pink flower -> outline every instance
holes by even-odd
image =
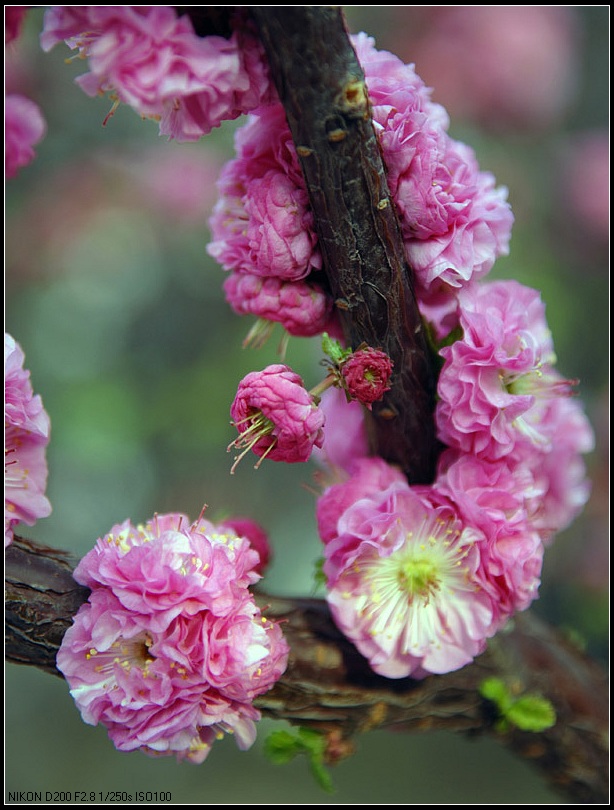
[[[284,672],[289,650],[279,627],[262,616],[248,589],[258,555],[231,530],[215,526],[201,518],[192,526],[184,515],[172,514],[154,517],[145,527],[132,527],[128,520],[116,527],[82,560],[74,576],[92,589],[88,602],[80,608],[62,642],[57,661],[85,722],[105,725],[116,747],[123,751],[140,750],[151,755],[172,755],[198,764],[206,758],[214,741],[231,731],[241,749],[249,748],[256,737],[255,723],[261,716],[253,705],[254,698],[269,690]]]
[[[95,6],[69,7],[61,6],[47,9],[40,43],[46,52],[62,40],[88,58],[90,71],[77,80],[84,91],[92,96],[108,92],[140,114],[160,120],[160,133],[181,141],[195,141],[225,120],[231,120],[270,100],[272,93],[262,49],[255,37],[245,30],[235,30],[229,40],[219,36],[197,36],[188,15],[178,16],[172,6]]]
[[[283,281],[275,277],[263,278],[249,273],[231,273],[225,281],[223,286],[227,301],[236,313],[253,315],[270,327],[279,322],[289,334],[295,336],[310,337],[326,331],[338,333],[338,329],[332,322],[335,317],[332,299],[319,284],[306,281]]]
[[[460,315],[463,337],[440,351],[445,361],[438,380],[439,401],[436,410],[436,420],[440,439],[444,444],[493,460],[518,452],[531,445],[547,450],[553,442],[547,427],[539,418],[538,400],[570,394],[572,382],[562,379],[552,367],[555,358],[552,343],[539,293],[514,281],[501,281],[472,286],[459,294]]]
[[[111,588],[116,597],[128,611],[148,616],[148,626],[163,632],[177,615],[193,615],[205,609],[224,616],[248,586],[260,579],[255,571],[259,558],[247,539],[238,536],[229,528],[224,532],[202,517],[192,525],[185,515],[172,513],[155,517],[144,526],[133,526],[129,520],[114,526],[77,565],[73,576],[79,583],[91,588],[102,586]]]
[[[487,636],[492,634],[495,607],[482,582],[481,555],[485,540],[481,533],[463,522],[454,510],[425,487],[415,490],[398,480],[393,470],[390,484],[376,489],[370,486],[358,486],[352,494],[353,485],[347,481],[345,494],[356,496],[338,502],[345,507],[336,523],[337,537],[325,545],[325,568],[328,578],[328,601],[336,624],[368,660],[375,672],[390,678],[412,677],[420,678],[430,673],[444,673],[463,667],[484,649]],[[326,567],[332,556],[336,558],[333,566]],[[363,464],[363,476],[368,468]]]
[[[240,436],[228,447],[229,451],[232,447],[243,450],[235,459],[232,470],[250,449],[261,458],[256,468],[265,457],[275,460],[290,463],[304,462],[308,460],[314,446],[322,446],[324,416],[314,403],[312,396],[305,388],[301,377],[285,364],[268,365],[263,371],[249,373],[239,384],[236,396],[231,407],[231,416]]]
[[[491,594],[498,608],[498,625],[515,612],[526,609],[537,597],[544,549],[541,536],[534,518],[534,504],[544,496],[544,488],[528,465],[505,459],[489,461],[458,451],[448,450],[440,457],[435,488],[448,497],[464,521],[480,530],[487,540],[482,552],[482,564],[484,571],[484,586]]]
[[[389,380],[392,374],[393,363],[385,352],[368,347],[354,351],[341,365],[341,373],[348,395],[371,409],[372,403],[381,399],[386,391],[390,390]]]
[[[513,219],[505,188],[496,188],[493,175],[480,171],[474,152],[467,146],[451,139],[447,133],[449,119],[444,109],[430,100],[431,92],[416,74],[412,65],[404,65],[398,57],[376,50],[371,39],[362,34],[352,38],[358,57],[365,72],[374,123],[381,147],[391,193],[398,211],[408,259],[416,274],[419,298],[432,305],[443,295],[454,296],[459,288],[489,272],[497,256],[507,255]]]
[[[377,456],[370,458],[357,458],[349,467],[345,480],[328,487],[318,499],[316,513],[319,534],[322,541],[326,544],[338,539],[343,530],[339,526],[339,521],[350,506],[362,500],[371,498],[392,487],[404,489],[407,485],[407,481],[401,470],[390,465]],[[328,554],[327,565],[333,560],[333,555]],[[329,568],[331,578],[335,578],[335,572]]]
[[[30,372],[24,369],[24,355],[22,349],[9,334],[5,333],[5,547],[12,542],[14,526],[21,521],[31,525],[39,518],[48,516],[51,512],[51,506],[45,495],[47,476],[46,450],[50,434],[50,422],[39,395],[34,395],[30,379]]]
[[[427,303],[441,293],[455,294],[458,289],[485,276],[491,269],[497,257],[508,254],[513,218],[507,199],[507,188],[496,188],[494,175],[479,170],[474,153],[469,147],[446,137],[444,151],[439,157],[435,173],[420,174],[416,179],[420,186],[417,190],[418,198],[423,195],[423,210],[416,218],[404,217],[402,221],[407,257],[416,274],[421,288],[420,295]],[[403,197],[410,190],[401,184],[396,200],[401,207],[414,200]],[[424,228],[425,220],[428,229],[420,235],[411,233]],[[435,222],[428,222],[429,215],[438,217]]]
[[[565,529],[580,512],[589,499],[591,486],[586,474],[586,465],[582,456],[596,449],[594,432],[578,399],[568,397],[559,397],[539,402],[535,416],[540,428],[550,437],[550,450],[546,453],[535,452],[526,454],[523,459],[532,472],[541,492],[540,496],[532,500],[532,520],[546,545],[551,543],[555,534]]]
[[[240,537],[247,538],[252,548],[258,553],[260,560],[254,569],[261,577],[271,561],[272,556],[272,552],[267,533],[260,524],[250,518],[244,517],[234,517],[226,519],[220,524],[220,528],[233,530]]]
[[[46,123],[40,110],[36,103],[22,95],[16,94],[10,94],[5,97],[5,177],[10,178],[15,177],[20,169],[30,164],[35,156],[34,146],[43,138],[46,132]]]
[[[238,130],[235,137],[236,158],[225,165],[218,182],[219,199],[210,222],[212,240],[207,248],[208,252],[227,270],[292,281],[304,279],[314,270],[321,269],[321,261],[305,184],[282,105],[278,103],[263,108]]]
[[[340,388],[332,387],[323,392],[319,406],[325,418],[324,440],[321,448],[314,447],[313,458],[321,464],[327,466],[333,470],[349,472],[355,460],[369,455],[369,446],[364,419],[363,409],[358,401],[352,401],[348,402],[345,394]]]

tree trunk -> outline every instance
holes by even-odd
[[[350,347],[355,348],[363,342],[387,352],[394,364],[392,386],[381,402],[374,403],[370,418],[373,450],[381,457],[402,467],[411,483],[432,483],[437,453],[434,424],[436,374],[413,289],[412,274],[406,262],[403,243],[371,117],[363,72],[348,37],[339,7],[268,7],[250,8],[269,58],[271,71],[282,102],[304,174],[326,272]]]

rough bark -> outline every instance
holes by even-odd
[[[604,671],[564,638],[528,612],[517,617],[510,629],[491,640],[487,651],[472,664],[456,672],[415,681],[411,679],[389,680],[376,675],[350,642],[337,629],[323,600],[283,598],[260,593],[257,600],[268,617],[282,622],[291,650],[288,668],[274,688],[255,702],[265,715],[323,731],[328,737],[328,760],[332,763],[351,753],[353,738],[367,730],[392,728],[409,732],[432,730],[494,734],[500,742],[541,767],[547,780],[569,800],[582,803],[603,803],[608,797],[608,686]],[[55,656],[71,617],[90,593],[72,580],[70,557],[17,536],[6,552],[6,629],[5,654],[8,661],[35,666],[61,677],[55,666]],[[540,734],[515,731],[497,732],[493,707],[481,698],[478,689],[484,678],[494,675],[504,680],[517,694],[538,693],[552,702],[558,719],[554,727]]]
[[[395,365],[391,391],[371,411],[372,444],[378,455],[403,467],[410,483],[429,483],[433,480],[437,450],[434,427],[435,373],[412,286],[412,275],[406,261],[401,235],[371,117],[363,72],[348,38],[339,7],[268,7],[250,8],[264,44],[273,77],[284,108],[304,174],[326,272],[349,344],[355,348],[363,342],[387,352]]]

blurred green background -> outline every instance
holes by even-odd
[[[80,60],[65,64],[69,51],[61,46],[44,55],[38,46],[43,9],[31,10],[21,38],[6,49],[7,92],[21,92],[38,102],[49,125],[34,162],[5,185],[5,328],[23,347],[35,392],[41,394],[52,423],[48,493],[54,513],[23,534],[81,556],[117,521],[145,521],[156,511],[182,511],[195,519],[206,502],[210,518],[247,514],[268,530],[275,557],[264,584],[271,594],[312,595],[314,563],[321,553],[315,529],[312,466],[264,464],[257,473],[246,459],[231,477],[229,408],[238,382],[247,372],[277,361],[277,334],[263,350],[244,350],[240,346],[252,322],[233,315],[222,295],[223,270],[206,255],[207,218],[216,197],[215,176],[223,161],[233,156],[232,135],[237,123],[223,126],[197,144],[181,145],[161,139],[156,126],[122,106],[103,128],[110,100],[88,98],[72,81],[85,70]],[[605,666],[608,660],[609,232],[608,194],[609,151],[600,169],[582,172],[593,207],[600,199],[607,209],[585,219],[566,178],[576,145],[589,133],[607,138],[609,117],[609,7],[545,7],[565,10],[572,34],[560,47],[573,79],[556,111],[546,120],[511,123],[500,110],[489,118],[462,109],[453,117],[454,99],[433,94],[452,114],[451,134],[474,147],[481,166],[507,187],[516,219],[509,256],[498,261],[490,277],[515,278],[542,291],[562,373],[581,380],[580,393],[597,435],[597,449],[587,459],[594,492],[584,512],[547,552],[537,613],[574,633]],[[276,724],[263,720],[254,749],[241,754],[229,738],[219,743],[201,767],[115,752],[103,729],[83,725],[64,682],[32,669],[7,664],[5,695],[6,791],[171,791],[173,804],[562,803],[536,773],[491,741],[431,732],[415,736],[378,732],[361,737],[357,754],[333,770],[336,793],[329,797],[316,786],[303,760],[282,767],[270,764],[261,753],[262,740]],[[438,20],[416,7],[346,7],[349,29],[374,35],[378,47],[395,51],[432,85],[413,52],[424,52]],[[291,340],[286,358],[310,387],[321,377],[319,340]]]

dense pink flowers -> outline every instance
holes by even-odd
[[[249,748],[255,739],[255,722],[261,716],[252,704],[254,698],[270,689],[286,668],[288,649],[279,627],[262,616],[248,588],[260,578],[254,569],[260,559],[247,540],[228,527],[218,527],[201,517],[192,525],[184,514],[169,514],[156,516],[144,526],[134,526],[128,521],[113,527],[78,564],[74,579],[93,590],[87,603],[81,607],[63,640],[57,661],[85,722],[105,725],[117,749],[124,751],[140,750],[151,755],[172,755],[198,764],[206,758],[214,741],[227,733],[233,733],[240,749]]]
[[[34,394],[28,370],[24,369],[24,354],[21,348],[9,334],[5,333],[5,547],[12,542],[14,526],[21,521],[33,526],[38,518],[49,516],[52,507],[45,495],[47,476],[46,450],[50,436],[50,421],[39,395]]]
[[[416,74],[412,65],[405,65],[396,56],[377,51],[371,38],[362,33],[352,38],[359,60],[365,72],[374,123],[381,147],[390,189],[399,214],[407,256],[416,274],[419,301],[430,303],[443,293],[452,296],[470,281],[484,276],[491,268],[496,258],[507,253],[513,220],[505,188],[496,188],[494,177],[489,173],[480,171],[474,152],[467,146],[450,138],[447,132],[449,121],[445,109],[431,101],[430,91]]]
[[[46,130],[46,123],[39,107],[34,101],[19,94],[10,94],[5,96],[5,174],[6,178],[15,177],[20,169],[30,164],[35,156],[34,146],[44,137]]]
[[[444,450],[439,460],[434,484],[410,487],[402,471],[378,458],[348,458],[344,470],[336,466],[336,483],[327,483],[317,503],[317,525],[324,548],[323,570],[327,583],[327,596],[335,622],[369,661],[375,672],[394,678],[447,672],[465,665],[484,649],[486,642],[515,612],[525,610],[538,596],[544,550],[585,504],[590,491],[581,454],[592,450],[595,438],[578,401],[566,397],[539,400],[535,420],[548,440],[546,445],[526,443],[501,458],[487,458],[460,448]]]
[[[313,216],[308,205],[307,191],[300,173],[293,143],[280,104],[263,108],[259,116],[251,116],[247,124],[238,131],[235,140],[238,156],[224,167],[218,181],[219,199],[210,222],[213,238],[206,249],[225,269],[267,277],[271,276],[285,280],[298,280],[306,277],[310,271],[321,267],[321,258],[316,247],[316,237],[312,230]]]
[[[239,432],[239,436],[229,447],[243,450],[235,460],[233,470],[242,457],[251,450],[263,460],[266,456],[273,460],[291,463],[304,462],[309,459],[314,446],[322,446],[324,417],[314,402],[312,395],[305,389],[301,377],[288,366],[281,364],[273,364],[258,372],[250,372],[239,384],[236,396],[231,407],[231,414],[233,422]]]
[[[289,334],[299,336],[316,335],[328,328],[333,306],[332,300],[322,287],[321,259],[304,181],[282,106],[278,103],[261,108],[235,135],[236,158],[225,165],[218,182],[219,198],[210,221],[212,239],[206,249],[231,275],[223,285],[227,299],[237,314],[254,314],[260,319],[282,324]]]
[[[555,358],[551,336],[545,318],[544,307],[538,292],[513,281],[498,281],[472,287],[459,293],[460,315],[463,337],[440,351],[444,361],[438,384],[439,403],[435,414],[440,439],[447,445],[491,459],[496,459],[523,451],[527,445],[550,449],[553,440],[548,434],[548,423],[541,418],[539,404],[540,399],[571,393],[571,383],[561,378],[553,367]]]
[[[90,71],[77,80],[84,91],[92,96],[107,92],[140,114],[160,121],[160,133],[181,141],[196,141],[225,120],[232,120],[270,99],[272,93],[265,62],[257,39],[243,29],[234,31],[229,39],[219,36],[197,36],[188,15],[178,16],[170,6],[54,6],[46,11],[41,43],[46,52],[63,40],[88,60]]]
[[[487,274],[498,256],[507,254],[513,219],[505,188],[496,187],[494,176],[480,170],[473,150],[449,137],[447,111],[431,100],[429,91],[410,65],[405,65],[395,55],[375,49],[373,40],[362,33],[351,38],[364,71],[375,129],[380,144],[391,194],[398,210],[407,257],[415,271],[418,302],[422,307],[444,307],[441,317],[450,317],[458,290]],[[218,186],[220,196],[210,223],[212,238],[207,250],[226,270],[245,278],[225,284],[226,296],[236,312],[243,314],[253,310],[251,288],[256,284],[243,281],[255,277],[293,283],[303,280],[319,290],[324,286],[320,279],[321,259],[302,173],[281,103],[277,102],[258,108],[235,136],[236,157],[224,167]],[[308,335],[324,331],[321,317],[310,333],[295,328],[296,317],[287,317],[286,306],[279,301],[277,313],[272,306],[261,317],[290,325],[290,334]],[[309,300],[300,295],[299,302],[307,304]]]

